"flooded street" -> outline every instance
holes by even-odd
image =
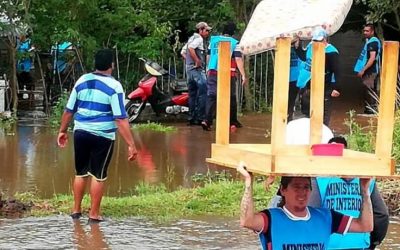
[[[73,223],[69,217],[55,216],[43,218],[29,218],[21,220],[6,220],[1,222],[0,227],[2,237],[0,237],[0,249],[74,249],[195,249],[257,249],[257,238],[254,233],[239,228],[238,221],[230,221],[219,219],[207,220],[181,220],[168,225],[158,225],[138,219],[118,220],[110,220],[104,223],[89,225],[85,219]]]
[[[75,224],[66,216],[53,216],[41,218],[0,219],[0,249],[170,249],[259,249],[257,235],[239,227],[237,218],[218,218],[208,217],[185,219],[162,225],[135,218],[121,220],[110,218],[99,225],[88,225],[85,217]],[[224,169],[206,164],[204,159],[210,156],[211,144],[215,139],[215,132],[204,131],[199,127],[189,127],[184,123],[175,123],[176,131],[168,133],[149,131],[134,131],[134,137],[139,152],[137,161],[127,162],[126,146],[121,139],[116,141],[114,155],[110,166],[106,192],[107,196],[120,196],[130,194],[135,186],[142,182],[153,184],[165,184],[171,191],[179,186],[192,187],[191,176],[197,173],[207,173],[208,169],[220,171]],[[0,189],[6,194],[11,194],[16,192],[35,191],[44,199],[59,193],[71,193],[71,182],[74,176],[72,140],[66,149],[59,149],[56,144],[56,133],[38,121],[23,121],[11,131],[0,131]],[[245,127],[231,134],[231,142],[248,143],[268,143],[267,130],[271,123],[269,115],[256,114],[239,118]],[[400,220],[393,217],[385,243],[378,249],[400,249]],[[337,133],[344,133],[346,129],[342,125],[344,117],[333,120],[333,127]]]
[[[245,229],[241,229],[237,220],[218,218],[206,218],[181,220],[167,225],[159,225],[139,219],[115,220],[109,220],[100,224],[88,225],[84,218],[76,222],[72,222],[70,218],[65,216],[55,216],[42,218],[29,218],[13,220],[0,220],[0,249],[237,249],[260,249],[256,234]],[[379,249],[384,250],[398,250],[400,246],[400,219],[392,219],[387,237]]]

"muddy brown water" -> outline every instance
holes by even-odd
[[[183,123],[167,124],[178,128],[175,132],[168,133],[149,131],[134,131],[134,138],[138,151],[138,159],[132,163],[127,161],[126,147],[124,142],[118,139],[115,144],[114,153],[109,169],[106,194],[112,196],[129,194],[136,185],[142,182],[153,184],[163,183],[171,189],[180,186],[189,187],[191,183],[191,176],[197,173],[206,173],[209,167],[205,162],[205,158],[210,156],[210,143],[215,140],[215,133],[202,130],[200,126],[190,127]],[[57,193],[71,193],[71,182],[74,176],[73,139],[71,133],[68,146],[62,150],[56,146],[56,133],[47,127],[25,122],[19,124],[15,129],[0,133],[0,189],[11,194],[17,192],[36,190],[40,196],[47,198]],[[266,124],[269,118],[255,115],[242,120],[247,123],[246,128],[239,129],[231,136],[232,142],[247,142],[266,143]],[[223,170],[212,165],[211,169]]]
[[[53,216],[42,218],[0,219],[0,249],[152,249],[156,246],[161,249],[258,249],[257,235],[244,229],[240,229],[237,219],[205,217],[181,220],[164,225],[156,225],[151,222],[135,218],[120,220],[109,219],[99,226],[88,226],[85,217],[78,223],[72,223],[68,216]],[[203,131],[200,127],[189,127],[182,123],[167,124],[177,127],[177,132],[166,133],[147,131],[133,131],[139,154],[137,161],[128,163],[125,145],[122,140],[117,140],[107,182],[106,195],[117,196],[129,194],[136,185],[142,182],[153,184],[164,184],[171,189],[181,186],[188,187],[192,185],[191,176],[196,173],[205,173],[209,170],[223,170],[215,166],[208,166],[205,162],[205,158],[210,156],[210,143],[215,140],[215,133]],[[0,190],[8,194],[36,190],[41,197],[47,198],[59,193],[71,193],[71,184],[74,174],[72,140],[67,148],[61,149],[56,146],[56,134],[37,120],[22,121],[13,129],[6,131],[0,130]],[[244,127],[231,134],[231,142],[242,143],[269,143],[267,136],[271,121],[268,115],[257,114],[240,117]],[[380,249],[400,249],[400,220],[393,217],[387,238]],[[338,133],[346,133],[346,128],[342,126],[344,115],[332,120],[332,127]]]
[[[203,131],[200,126],[190,127],[183,122],[168,124],[177,128],[175,132],[166,133],[150,131],[134,131],[134,137],[138,150],[138,156],[137,161],[127,162],[126,147],[122,140],[117,140],[115,144],[114,153],[109,169],[106,194],[111,196],[128,195],[137,184],[143,182],[151,184],[164,183],[170,190],[180,186],[191,187],[191,176],[196,173],[206,173],[209,168],[213,170],[221,170],[224,169],[206,164],[205,159],[210,156],[211,148],[210,144],[215,141],[215,132]],[[20,121],[14,129],[8,131],[0,130],[0,190],[9,194],[28,191],[36,190],[41,197],[48,198],[57,193],[70,193],[72,180],[74,175],[73,144],[73,137],[71,133],[68,146],[62,150],[56,146],[56,133],[37,120]],[[256,114],[240,117],[244,127],[237,130],[229,136],[232,143],[269,143],[268,135],[270,130],[271,115]],[[336,133],[346,133],[346,128],[343,124],[343,120],[347,118],[345,113],[335,114],[334,110],[331,126]],[[360,122],[367,124],[367,118],[361,117]]]

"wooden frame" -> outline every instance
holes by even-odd
[[[267,175],[321,176],[364,177],[368,176],[383,177],[399,177],[395,172],[395,163],[391,156],[394,121],[399,46],[399,42],[383,42],[383,65],[381,75],[381,87],[377,134],[376,146],[374,154],[345,149],[342,156],[314,156],[311,152],[311,145],[320,143],[322,134],[324,86],[325,58],[324,44],[317,42],[313,42],[313,49],[310,112],[310,145],[285,145],[287,119],[288,87],[289,78],[290,52],[291,38],[279,38],[277,41],[276,58],[275,62],[272,119],[271,144],[229,144],[230,67],[230,42],[220,42],[219,47],[218,74],[217,96],[216,143],[212,143],[211,158],[207,158],[207,162],[228,167],[236,168],[240,160],[246,162],[247,169],[251,172]]]

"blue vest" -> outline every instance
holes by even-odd
[[[289,82],[296,82],[298,78],[299,72],[299,65],[301,60],[299,58],[296,52],[294,47],[291,47],[290,62],[290,69]]]
[[[30,72],[30,71],[32,67],[32,62],[29,56],[27,57],[26,57],[17,61],[17,71],[20,72]],[[21,42],[18,46],[18,52],[23,53],[28,53],[31,48],[31,43],[30,39],[28,39],[23,42]]]
[[[311,79],[311,75],[312,55],[312,43],[309,43],[307,47],[306,56],[306,62],[300,61],[299,70],[299,74],[297,82],[297,87],[302,88],[304,88],[306,85]],[[329,44],[327,44],[325,48],[325,53],[330,53],[334,52],[338,53],[338,51],[333,45]],[[331,82],[335,82],[334,74],[332,74],[332,77]],[[330,72],[325,72],[325,74],[326,74]]]
[[[229,41],[230,43],[230,49],[231,55],[239,42],[235,39],[231,37],[223,36],[212,36],[210,40],[210,53],[209,57],[208,70],[217,70],[218,64],[218,50],[219,42],[224,41]]]
[[[360,187],[360,181],[358,177],[348,182],[338,177],[328,178],[318,177],[316,180],[320,191],[321,201],[321,206],[325,208],[332,209],[355,218],[359,217],[362,204],[362,199]],[[370,233],[348,233],[344,235],[338,234],[332,234],[329,243],[329,249],[356,249],[369,247],[370,243]],[[375,184],[373,180],[370,186],[370,193],[373,189]]]
[[[368,60],[367,48],[369,43],[376,42],[378,42],[378,49],[376,57],[376,65],[375,63],[376,71],[374,72],[379,72],[380,53],[381,49],[381,44],[380,40],[376,37],[371,37],[371,38],[367,40],[356,63],[354,67],[354,72],[358,73],[359,72],[363,69],[366,64]]]
[[[332,218],[330,210],[326,209],[308,207],[311,216],[309,220],[305,221],[300,220],[296,221],[290,219],[281,208],[273,208],[269,209],[271,216],[271,220],[268,228],[271,230],[271,235],[272,249],[306,249],[325,250],[331,234]],[[266,242],[264,241],[263,249],[266,249]],[[265,239],[263,235],[260,239]]]

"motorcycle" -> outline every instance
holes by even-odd
[[[159,77],[171,76],[168,71],[164,69],[157,63],[148,59],[140,58],[144,63],[147,74],[140,80],[136,89],[131,92],[128,96],[129,102],[124,106],[129,117],[129,122],[131,123],[136,121],[144,109],[148,101],[151,105],[152,109],[157,115],[161,114],[176,115],[182,113],[186,113],[189,111],[188,104],[188,89],[186,80],[176,80],[174,77],[169,86],[169,93],[167,94],[158,88],[157,84]]]

